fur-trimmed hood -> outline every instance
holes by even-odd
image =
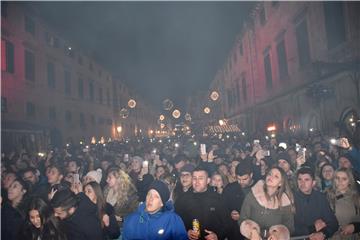
[[[277,199],[269,201],[266,198],[264,190],[264,180],[259,180],[251,189],[251,191],[253,194],[258,203],[262,206],[269,209],[276,209],[280,207],[285,207],[291,205],[291,202],[288,196],[284,193],[281,198],[281,203],[279,204]]]

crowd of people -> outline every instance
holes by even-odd
[[[225,239],[269,239],[273,240],[304,239],[318,240],[329,239],[342,239],[351,240],[360,239],[360,133],[349,136],[339,136],[335,141],[315,131],[305,137],[255,135],[248,137],[236,134],[196,138],[190,136],[114,141],[89,145],[69,143],[62,148],[49,148],[46,153],[34,153],[23,150],[3,152],[1,162],[1,239],[63,240],[102,239],[204,239],[208,240]]]

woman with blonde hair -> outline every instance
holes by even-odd
[[[281,224],[285,225],[291,232],[294,230],[294,199],[288,182],[286,173],[280,167],[272,167],[265,177],[265,180],[260,180],[252,187],[250,192],[247,195],[243,203],[240,214],[240,223],[247,219],[253,220],[259,224],[262,231],[274,225]]]
[[[106,179],[107,184],[104,191],[104,195],[107,202],[114,207],[115,213],[116,218],[118,222],[122,223],[125,216],[134,211],[138,206],[138,202],[137,191],[135,186],[132,180],[129,175],[122,170],[118,168],[111,168],[108,172],[107,181]]]
[[[345,230],[349,224],[350,225],[355,222],[360,222],[360,195],[356,187],[356,183],[353,175],[351,169],[342,168],[335,171],[335,175],[332,188],[327,191],[327,194],[330,205],[335,214],[340,226],[339,230],[335,233],[332,239],[336,239],[348,240],[359,239],[359,234],[347,234]]]

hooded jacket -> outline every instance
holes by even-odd
[[[174,212],[174,208],[172,202],[168,201],[162,209],[154,214],[150,214],[145,211],[145,203],[141,203],[137,210],[133,213],[127,216],[124,223],[122,238],[124,240],[136,239],[149,240],[155,239],[162,240],[178,240],[187,239],[187,233],[185,229],[184,224],[181,218]]]

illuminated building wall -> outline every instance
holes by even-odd
[[[214,87],[214,83],[209,87],[209,91],[219,88],[223,89],[222,112],[233,122],[250,131],[264,130],[269,123],[275,123],[280,130],[289,131],[291,127],[296,127],[295,131],[312,127],[326,130],[333,128],[333,124],[346,109],[352,109],[359,112],[360,104],[359,87],[360,29],[358,12],[360,7],[358,3],[352,2],[294,2],[271,1],[258,3],[249,17],[242,30],[234,40],[234,44],[224,64],[213,81],[218,83],[220,75],[222,86]]]

